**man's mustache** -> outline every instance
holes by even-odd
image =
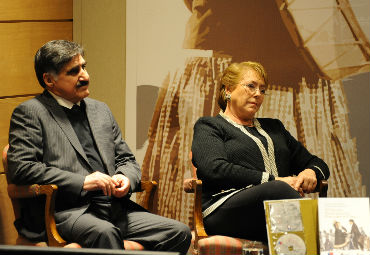
[[[78,88],[84,86],[89,85],[89,81],[87,80],[85,81],[79,81],[76,86]]]

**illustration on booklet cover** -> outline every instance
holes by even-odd
[[[319,222],[319,229],[320,251],[320,255],[334,255],[338,254],[342,255],[351,254],[355,255],[365,254],[370,255],[370,244],[369,240],[370,232],[370,216],[369,197],[364,197],[362,198],[319,198],[318,202]]]

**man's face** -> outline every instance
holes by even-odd
[[[59,74],[55,76],[54,75],[50,75],[46,77],[44,73],[44,79],[47,86],[48,90],[57,95],[61,97],[74,103],[78,102],[89,95],[88,84],[89,86],[89,76],[85,68],[86,66],[86,62],[82,56],[78,54],[74,57],[73,57],[71,61],[65,65]]]

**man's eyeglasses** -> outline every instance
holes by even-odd
[[[251,83],[242,85],[245,89],[245,90],[253,94],[257,92],[258,89],[262,95],[266,95],[266,88],[257,87],[255,84]]]

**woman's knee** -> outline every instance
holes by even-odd
[[[270,193],[273,197],[275,199],[282,199],[299,198],[301,197],[299,193],[295,189],[285,182],[276,180],[277,181],[273,181],[269,182],[270,185],[269,190],[270,188]]]

